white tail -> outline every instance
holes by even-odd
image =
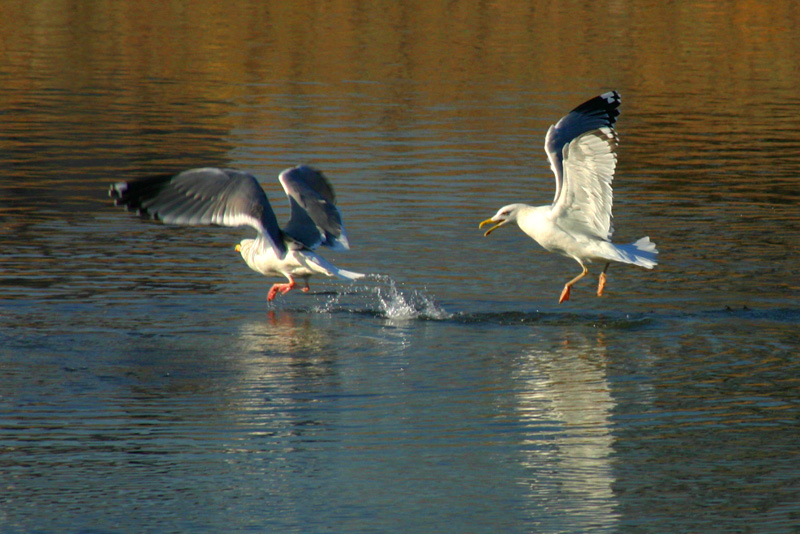
[[[333,273],[338,277],[352,281],[358,280],[359,279],[365,277],[365,274],[348,271],[343,269],[339,269],[334,267]]]
[[[620,261],[637,265],[645,268],[650,269],[657,265],[656,257],[658,253],[655,243],[651,242],[649,237],[644,237],[628,245],[615,245],[616,250],[620,255]]]
[[[306,250],[302,256],[314,264],[322,271],[329,276],[334,277],[338,277],[350,281],[354,281],[364,277],[365,275],[361,273],[358,273],[338,268],[320,256],[319,256]]]

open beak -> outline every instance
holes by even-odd
[[[502,220],[496,224],[492,227],[487,230],[484,234],[484,236],[487,236],[495,230],[500,227],[504,225],[506,221]],[[481,228],[486,225],[495,223],[496,221],[491,218],[481,222],[478,227]]]

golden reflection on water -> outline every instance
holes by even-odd
[[[547,2],[369,2],[195,1],[92,2],[11,0],[0,7],[0,52],[4,60],[0,106],[5,112],[0,141],[4,164],[18,182],[46,197],[52,183],[77,185],[76,200],[91,198],[82,182],[107,182],[112,171],[171,170],[191,164],[224,164],[233,157],[273,172],[310,156],[350,170],[368,165],[370,189],[390,172],[450,175],[465,193],[486,197],[506,175],[514,181],[496,195],[511,201],[523,183],[528,197],[549,201],[552,186],[540,147],[546,127],[574,105],[598,91],[614,88],[623,91],[622,144],[619,171],[621,187],[632,184],[619,203],[653,202],[657,207],[673,200],[695,202],[729,184],[724,200],[750,208],[752,202],[797,205],[794,173],[782,174],[776,163],[797,169],[800,144],[794,123],[800,100],[796,82],[800,66],[800,15],[796,2],[710,2],[551,1]],[[484,172],[495,169],[488,185],[468,171]],[[12,198],[19,193],[0,179],[0,188]],[[775,217],[798,221],[778,207]],[[2,218],[15,217],[1,201]]]
[[[584,0],[537,2],[362,2],[202,1],[82,2],[63,0],[4,2],[0,26],[0,48],[6,57],[4,84],[17,95],[50,88],[96,89],[124,85],[123,80],[151,80],[111,99],[199,99],[224,102],[248,96],[257,84],[277,84],[277,95],[317,90],[298,82],[337,83],[344,81],[380,82],[381,100],[395,101],[405,108],[477,98],[503,90],[578,93],[609,83],[650,95],[685,93],[723,96],[740,111],[761,113],[753,103],[764,97],[763,87],[793,89],[798,70],[800,38],[794,28],[800,14],[794,1],[771,2],[767,10],[762,3],[745,1],[722,3],[705,0],[685,2],[595,2]],[[683,104],[698,112],[704,99]]]

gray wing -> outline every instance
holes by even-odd
[[[233,227],[250,226],[257,230],[262,238],[267,240],[280,258],[286,253],[286,247],[279,225],[264,191],[252,175],[235,169],[201,168],[184,171],[176,175],[161,175],[115,184],[110,187],[109,194],[115,200],[115,204],[137,211],[139,215],[177,225],[217,225]]]
[[[617,117],[620,113],[618,109],[621,102],[621,95],[616,91],[610,91],[587,101],[574,109],[570,113],[559,120],[556,125],[550,127],[546,135],[544,147],[555,175],[556,185],[554,204],[558,202],[562,188],[564,175],[563,164],[564,157],[563,152],[565,146],[579,136],[584,133],[604,127],[613,128]]]
[[[335,204],[335,195],[330,184],[321,172],[309,166],[301,165],[283,171],[278,177],[289,199],[291,207],[291,217],[282,231],[311,250],[322,245],[337,249],[349,249],[349,244],[342,221],[341,214]]]

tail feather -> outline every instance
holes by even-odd
[[[365,274],[349,271],[342,269],[336,269],[335,274],[341,278],[348,279],[346,280],[354,281],[365,277]]]
[[[365,274],[354,272],[339,268],[329,262],[317,254],[306,252],[303,256],[309,261],[317,266],[322,271],[329,276],[334,277],[338,277],[345,280],[354,281],[359,279],[365,277]]]
[[[625,245],[614,245],[620,257],[617,261],[634,264],[649,269],[651,269],[657,265],[657,259],[658,251],[655,244],[648,237],[644,237],[632,243]]]

